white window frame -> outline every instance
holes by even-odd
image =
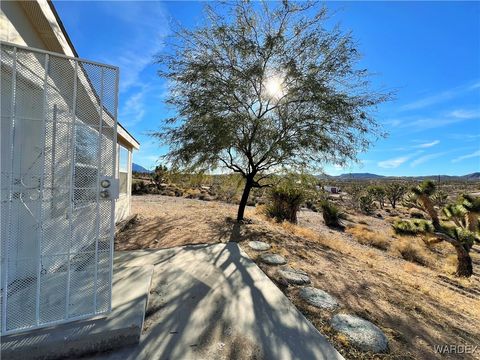
[[[120,144],[118,144],[117,153],[118,154],[117,159],[118,164],[117,169],[117,173],[119,181],[119,197],[125,197],[129,195],[129,173],[130,173],[129,169],[131,166],[130,164],[131,158],[129,149],[124,146]],[[121,168],[121,160],[120,156],[121,156],[122,149],[126,151],[127,155],[127,162],[126,167],[127,165],[126,171],[122,171]],[[126,186],[126,191],[127,192],[123,193],[120,185],[120,173],[125,173],[127,177]]]

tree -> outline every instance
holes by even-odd
[[[159,190],[161,188],[161,184],[163,184],[166,180],[167,182],[168,171],[167,167],[164,165],[157,165],[154,170],[154,171],[151,176],[153,181]]]
[[[435,184],[430,180],[426,180],[419,185],[411,189],[412,192],[405,198],[405,204],[410,207],[415,207],[427,213],[431,219],[433,228],[432,231],[437,241],[445,241],[451,244],[455,248],[457,255],[457,265],[456,276],[469,277],[473,274],[473,267],[470,252],[474,242],[480,242],[480,228],[478,222],[478,217],[480,210],[480,199],[465,195],[461,198],[459,203],[448,205],[444,208],[444,213],[448,219],[452,221],[455,225],[451,226],[441,223],[437,210],[434,205],[436,189]]]
[[[373,185],[368,187],[367,192],[372,196],[374,200],[378,202],[381,209],[385,208],[384,207],[386,194],[385,195],[385,190],[383,186],[377,185]]]
[[[252,188],[269,186],[270,175],[283,169],[316,169],[326,162],[342,164],[355,159],[358,152],[366,149],[376,137],[383,135],[373,117],[375,106],[391,98],[391,93],[372,91],[367,70],[355,67],[360,55],[350,33],[342,33],[338,26],[326,31],[327,10],[313,2],[283,3],[259,3],[241,2],[223,4],[227,8],[206,4],[206,23],[192,30],[181,28],[175,31],[170,50],[158,56],[159,74],[168,80],[172,87],[167,101],[176,111],[176,115],[168,120],[161,130],[152,134],[170,147],[167,157],[174,166],[204,170],[224,167],[243,176],[245,183],[236,220],[243,220],[245,206]]]
[[[385,195],[387,199],[391,205],[394,210],[396,207],[397,202],[401,201],[403,197],[407,191],[407,187],[405,184],[397,182],[389,182],[385,187]]]

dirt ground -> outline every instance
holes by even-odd
[[[266,241],[272,245],[272,251],[285,256],[290,267],[306,271],[310,276],[313,285],[338,298],[342,305],[338,311],[358,315],[374,323],[385,332],[389,340],[390,352],[385,355],[362,354],[349,346],[347,339],[334,333],[327,322],[333,314],[321,311],[308,305],[298,298],[299,286],[285,286],[277,276],[275,268],[257,262],[262,269],[322,333],[326,335],[339,351],[348,359],[480,359],[480,347],[475,353],[453,354],[440,354],[434,351],[434,346],[467,345],[473,346],[480,345],[480,259],[478,249],[474,249],[475,274],[470,280],[460,280],[442,271],[418,265],[395,256],[389,252],[358,243],[349,232],[332,230],[324,226],[321,214],[308,211],[300,211],[298,226],[274,223],[266,219],[253,208],[247,209],[246,215],[253,223],[239,226],[232,221],[236,213],[236,206],[223,203],[150,195],[133,197],[132,212],[139,214],[137,221],[116,237],[116,250],[148,248],[163,248],[191,244],[237,241],[256,262],[259,254],[249,249],[246,242],[250,240]],[[388,233],[390,227],[386,221],[372,217],[350,216],[350,225],[357,223],[366,223],[380,233]]]

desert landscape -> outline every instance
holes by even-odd
[[[134,196],[132,203],[132,218],[121,226],[123,230],[117,234],[115,244],[116,250],[129,250],[151,248],[158,249],[185,245],[234,241],[239,243],[242,248],[286,295],[293,303],[334,345],[346,358],[365,359],[423,359],[458,358],[458,354],[442,354],[433,347],[451,344],[478,344],[480,340],[478,324],[480,320],[480,280],[477,269],[480,264],[480,249],[476,245],[471,249],[474,271],[473,276],[466,278],[455,277],[456,257],[451,245],[444,242],[430,244],[426,235],[401,235],[395,232],[393,224],[400,219],[426,219],[426,214],[409,209],[399,200],[395,210],[388,202],[381,206],[373,200],[370,213],[366,214],[353,206],[351,196],[342,189],[358,186],[366,189],[373,184],[367,181],[339,182],[340,193],[333,194],[317,187],[318,194],[343,210],[340,228],[326,226],[322,213],[313,202],[306,201],[299,207],[297,224],[286,221],[279,222],[268,216],[269,191],[255,195],[246,210],[245,221],[240,224],[235,221],[238,194],[233,194],[229,201],[213,190],[229,188],[228,184],[215,184],[216,179],[184,176],[181,185],[162,183],[154,192],[172,195],[147,194]],[[288,261],[288,266],[308,274],[312,285],[329,293],[342,303],[334,312],[314,308],[299,297],[300,285],[289,284],[278,272],[278,267],[265,264],[261,258],[261,252],[251,249],[249,241],[263,241],[271,246],[269,252],[281,255]],[[333,330],[328,321],[332,314],[344,312],[355,314],[379,326],[388,338],[389,352],[385,354],[364,353],[350,344],[349,339]],[[452,199],[465,192],[476,194],[479,188],[476,181],[450,182],[440,186]],[[154,180],[146,181],[150,175],[142,175],[135,182],[148,182],[142,188],[154,187]],[[476,359],[477,354],[462,354],[464,359]],[[188,181],[192,187],[185,190]]]

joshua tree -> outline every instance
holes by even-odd
[[[313,2],[271,2],[257,3],[243,1],[216,6],[206,5],[206,24],[193,29],[181,29],[175,32],[172,44],[157,58],[161,68],[158,74],[168,79],[171,89],[167,102],[176,110],[176,114],[161,131],[152,133],[170,147],[168,158],[174,166],[196,169],[213,169],[223,167],[242,175],[245,184],[236,219],[241,222],[251,189],[270,185],[268,177],[282,169],[293,170],[298,167],[317,169],[326,161],[341,164],[355,159],[358,152],[367,148],[376,136],[383,135],[373,117],[375,107],[389,98],[391,94],[374,92],[371,88],[367,70],[356,67],[359,53],[351,35],[343,32],[337,27],[327,31],[327,11]]]
[[[158,165],[155,169],[151,176],[153,181],[159,190],[161,188],[161,184],[165,182],[167,178],[168,170],[166,166],[162,165]]]
[[[480,197],[475,197],[468,195],[463,195],[461,199],[461,206],[466,209],[465,220],[465,226],[469,231],[474,232],[478,231],[480,228]]]
[[[437,211],[434,205],[435,193],[436,190],[435,185],[432,181],[428,180],[413,188],[412,191],[405,200],[405,205],[418,208],[428,214],[432,222],[433,228],[433,233],[437,241],[445,241],[451,244],[456,250],[458,263],[456,273],[457,276],[468,277],[473,274],[472,260],[469,254],[474,242],[480,242],[480,231],[478,219],[480,212],[480,198],[475,198],[465,195],[462,196],[459,203],[446,206],[443,211],[447,218],[453,222],[456,226],[450,226],[441,222]]]

